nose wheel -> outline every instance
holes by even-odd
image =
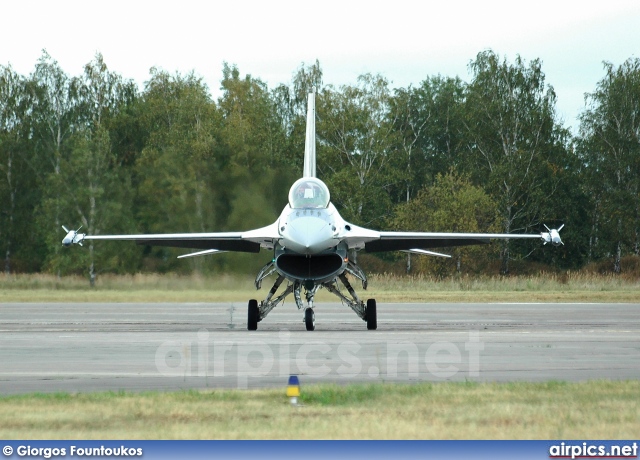
[[[315,330],[315,316],[314,312],[312,308],[306,308],[304,314],[304,320],[306,328],[307,331],[311,331]]]

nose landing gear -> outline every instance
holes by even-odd
[[[307,331],[311,331],[315,330],[315,315],[313,309],[309,307],[305,309],[304,320],[306,328]]]

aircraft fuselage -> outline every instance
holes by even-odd
[[[345,223],[332,203],[325,208],[297,208],[285,207],[278,221],[278,230],[280,237],[274,248],[275,267],[277,271],[291,281],[299,281],[307,283],[320,284],[331,281],[341,274],[346,268],[348,261],[348,248],[346,243],[342,242],[341,236]]]

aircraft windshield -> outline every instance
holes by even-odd
[[[310,177],[300,179],[294,183],[289,192],[289,203],[292,208],[325,208],[328,206],[330,199],[329,191],[326,185],[319,179]]]

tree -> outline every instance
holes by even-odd
[[[33,94],[33,114],[35,129],[34,135],[38,148],[36,153],[50,168],[47,172],[53,170],[56,174],[60,174],[60,162],[65,153],[65,143],[78,127],[80,78],[71,78],[65,74],[57,62],[44,50],[30,79],[30,89]],[[40,175],[44,173],[36,168]]]
[[[0,67],[0,171],[2,175],[0,182],[0,199],[3,203],[0,214],[0,237],[2,241],[4,252],[4,270],[7,275],[11,272],[11,258],[15,236],[14,233],[16,213],[16,206],[20,189],[20,182],[22,178],[16,174],[18,156],[24,147],[24,130],[22,126],[25,120],[25,81],[10,67]]]
[[[318,168],[332,192],[332,198],[344,211],[345,217],[359,224],[369,225],[379,219],[384,218],[391,208],[391,201],[387,190],[390,182],[388,165],[393,148],[396,143],[396,133],[388,116],[391,97],[388,81],[380,76],[366,74],[358,77],[358,86],[342,86],[338,92],[329,86],[320,94],[318,134],[318,155],[322,155],[324,161],[318,164]]]
[[[127,172],[117,167],[111,147],[108,133],[104,127],[98,127],[95,132],[76,133],[71,139],[72,151],[69,159],[63,159],[61,163],[61,174],[51,174],[46,186],[52,193],[44,200],[41,212],[42,225],[50,221],[53,204],[57,204],[58,211],[69,225],[82,225],[83,232],[94,235],[109,233],[132,233],[133,223],[131,184]],[[51,255],[48,262],[49,268],[60,273],[88,272],[90,284],[94,285],[97,274],[102,271],[127,272],[139,265],[139,254],[126,248],[118,248],[114,243],[87,241],[83,251],[62,251]],[[51,245],[60,244],[59,232],[52,232],[48,239]]]
[[[578,144],[587,175],[587,187],[593,197],[590,255],[613,256],[613,271],[618,274],[621,270],[621,259],[625,252],[640,255],[640,58],[631,58],[618,67],[605,63],[606,76],[598,83],[596,91],[587,96],[587,108],[580,118],[580,136]]]
[[[86,65],[83,77],[76,80],[77,97],[72,124],[74,128],[69,140],[70,149],[67,157],[57,156],[54,169],[48,176],[41,210],[42,228],[49,229],[47,237],[53,246],[58,238],[53,239],[53,235],[59,235],[59,230],[51,228],[52,217],[63,216],[69,226],[81,221],[85,232],[96,235],[105,233],[130,232],[132,221],[132,194],[128,171],[120,168],[113,153],[109,133],[109,122],[126,104],[130,104],[136,95],[134,84],[109,71],[101,55],[97,54],[94,60]],[[101,245],[99,251],[94,240],[87,243],[88,251],[83,258],[69,258],[67,253],[56,251],[49,256],[48,266],[57,271],[78,271],[82,265],[87,269],[91,285],[95,283],[96,274],[103,269],[122,270],[136,261],[135,252],[119,251],[114,259],[109,244]]]
[[[273,91],[273,98],[278,108],[278,110],[282,115],[286,125],[290,128],[294,127],[295,122],[305,118],[307,106],[307,98],[309,93],[320,93],[324,87],[323,82],[323,72],[317,59],[314,64],[308,65],[302,64],[293,75],[292,84],[289,86],[282,84],[278,85]]]
[[[317,59],[314,64],[308,65],[302,64],[293,75],[291,85],[279,84],[271,93],[271,98],[275,106],[275,114],[284,131],[283,162],[299,174],[303,167],[303,156],[299,153],[304,152],[304,145],[306,128],[307,96],[312,92],[319,94],[324,90],[322,69]],[[316,100],[316,114],[322,101]]]
[[[425,187],[419,191],[416,197],[407,203],[398,205],[395,209],[395,216],[392,222],[393,229],[409,231],[451,232],[496,232],[500,226],[500,217],[497,206],[481,188],[472,184],[468,176],[459,174],[453,169],[445,175],[438,174],[433,185]],[[492,250],[483,246],[451,247],[452,260],[428,256],[420,256],[416,264],[418,270],[435,274],[440,277],[447,276],[464,271],[474,271],[488,263]]]
[[[263,82],[248,75],[241,79],[239,69],[224,64],[222,87],[223,93],[218,102],[223,121],[223,136],[230,149],[232,165],[243,172],[235,172],[261,186],[260,181],[265,171],[272,168],[280,169],[291,165],[285,153],[286,139],[285,126],[275,103],[271,98],[267,87]]]
[[[222,137],[229,150],[230,158],[227,172],[230,209],[224,226],[230,230],[244,230],[270,224],[276,219],[286,201],[290,185],[300,174],[301,168],[296,168],[299,160],[292,151],[295,144],[288,139],[286,133],[293,114],[287,111],[283,112],[263,82],[248,75],[241,78],[238,68],[224,64],[222,84],[223,93],[217,102],[222,116]],[[265,261],[250,255],[238,254],[220,259],[230,269],[258,271]]]
[[[226,147],[220,142],[221,117],[212,100],[204,83],[192,73],[185,76],[178,74],[172,75],[158,69],[152,69],[140,105],[141,125],[148,139],[136,164],[136,174],[138,186],[137,215],[142,231],[154,233],[173,232],[204,232],[219,228],[227,214],[225,192],[227,185],[224,170],[228,157]],[[153,253],[163,259],[176,252],[163,248],[153,248]],[[170,258],[160,269],[165,270],[173,267],[176,259]],[[197,257],[187,262],[197,267],[206,262]]]
[[[393,165],[400,177],[399,181],[402,185],[397,201],[409,201],[415,192],[427,185],[432,184],[438,174],[445,174],[460,161],[460,153],[464,96],[465,87],[459,78],[446,78],[438,76],[427,78],[417,87],[399,88],[395,90],[391,103],[390,116],[394,123],[394,129],[398,131],[398,145],[393,156]]]
[[[556,172],[561,169],[561,163],[556,165],[556,156],[563,151],[565,132],[556,121],[555,106],[556,97],[552,87],[545,84],[545,79],[540,60],[533,60],[527,65],[519,55],[512,66],[490,50],[478,54],[476,60],[469,65],[474,77],[468,88],[466,103],[466,132],[469,155],[464,168],[471,173],[474,182],[484,185],[499,206],[501,217],[501,230],[505,233],[529,231],[538,228],[544,218],[545,204],[553,194],[557,183]],[[510,240],[503,240],[501,254],[501,273],[509,274]]]
[[[51,207],[50,221],[40,228],[40,241],[48,241],[49,233],[55,228],[59,233],[61,225],[59,204],[62,198],[58,196],[55,201],[50,201],[51,191],[46,185],[49,181],[49,174],[61,175],[61,163],[68,159],[71,151],[70,140],[73,134],[80,126],[78,120],[79,94],[80,78],[70,78],[44,49],[36,64],[34,72],[30,75],[27,84],[27,89],[30,99],[29,117],[32,128],[31,141],[32,145],[24,160],[29,166],[38,185],[37,190],[41,195],[37,201],[38,207],[44,199]],[[54,253],[54,258],[59,255],[61,248],[58,244],[53,246],[47,244],[47,250]],[[50,257],[47,253],[43,259]],[[35,203],[32,209],[37,208]]]

